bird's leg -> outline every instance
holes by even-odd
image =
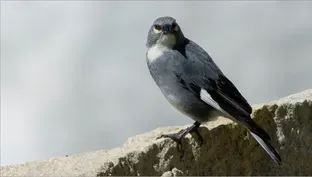
[[[158,137],[157,138],[157,139],[164,138],[170,138],[175,141],[178,145],[178,149],[181,154],[181,158],[183,155],[182,142],[182,138],[188,134],[189,133],[195,132],[199,138],[201,142],[202,145],[203,139],[197,130],[200,125],[200,123],[196,121],[192,126],[186,128],[181,130],[177,133],[168,134],[164,134]]]
[[[199,146],[202,146],[204,140],[203,139],[198,130],[198,128],[200,125],[200,123],[196,122],[193,124],[198,124],[198,126],[197,127],[192,129],[189,133],[192,133],[193,132],[198,136],[199,140]]]

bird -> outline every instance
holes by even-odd
[[[162,94],[170,104],[183,114],[195,121],[192,125],[175,133],[161,135],[156,139],[163,138],[170,138],[182,146],[181,142],[184,136],[193,132],[197,134],[200,139],[202,144],[203,139],[200,135],[198,129],[202,123],[208,122],[217,116],[222,116],[231,120],[245,127],[271,158],[276,163],[280,165],[282,161],[279,154],[270,143],[270,136],[251,118],[252,108],[236,87],[221,70],[206,51],[202,47],[192,40],[186,37],[176,19],[170,16],[160,16],[155,19],[148,31],[146,43],[146,62],[150,74]]]

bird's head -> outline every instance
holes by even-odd
[[[180,38],[182,37],[184,38],[181,30],[179,26],[174,18],[167,16],[163,16],[165,17],[160,17],[155,20],[149,30],[147,38],[147,44],[146,42],[147,47],[150,47],[156,44],[160,44],[170,48],[179,42]]]

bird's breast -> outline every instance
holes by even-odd
[[[149,62],[153,62],[159,58],[165,53],[163,52],[169,51],[169,48],[165,46],[158,44],[155,45],[148,49],[147,54],[147,60],[148,58]]]

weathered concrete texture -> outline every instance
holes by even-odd
[[[271,136],[273,145],[280,153],[283,163],[281,166],[276,165],[264,151],[248,133],[244,128],[226,119],[221,118],[200,127],[200,132],[206,142],[199,148],[196,136],[187,135],[183,142],[183,147],[185,151],[185,156],[181,159],[174,142],[168,139],[155,139],[163,133],[175,132],[186,126],[180,127],[169,127],[159,128],[150,132],[132,137],[121,147],[106,151],[100,151],[84,153],[68,157],[60,157],[18,165],[1,167],[1,176],[85,176],[130,175],[147,175],[168,176],[191,175],[312,175],[312,88],[303,92],[289,96],[285,98],[265,104],[255,105],[253,115],[255,121],[265,129]]]

